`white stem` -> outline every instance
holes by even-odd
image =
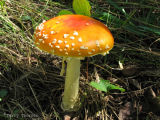
[[[63,76],[65,71],[65,63],[64,63],[66,59],[66,57],[63,57],[62,62],[62,70],[61,68],[60,76]]]
[[[78,99],[79,84],[80,68],[80,59],[76,58],[69,58],[67,61],[67,65],[66,78],[65,82],[64,95],[62,99],[62,109],[65,111],[72,111],[74,110],[76,106],[75,105]]]

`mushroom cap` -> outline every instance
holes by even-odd
[[[46,51],[52,54],[60,56],[73,57],[86,57],[93,56],[99,54],[105,54],[110,50],[112,49],[114,43],[114,39],[111,33],[106,26],[102,23],[92,18],[86,16],[80,15],[63,15],[61,16],[55,17],[49,20],[42,23],[36,28],[34,36],[35,40],[35,44],[42,50]]]

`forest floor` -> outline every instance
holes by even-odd
[[[156,0],[131,1],[115,0],[89,0],[92,7],[92,17],[106,24],[113,34],[115,41],[114,47],[107,56],[98,55],[81,61],[80,93],[80,99],[82,104],[80,109],[76,112],[68,113],[62,111],[60,107],[61,99],[63,94],[65,77],[60,76],[62,58],[60,57],[48,54],[39,50],[34,44],[33,36],[36,26],[40,24],[43,20],[47,20],[57,15],[61,9],[72,10],[71,0],[1,0],[0,3],[0,120],[63,120],[64,118],[67,120],[121,120],[160,120],[160,21],[160,1]],[[112,90],[109,92],[102,92],[95,89],[89,85],[90,82],[96,80],[97,76],[110,81],[113,85],[118,85],[125,89],[125,92],[121,92],[117,90]]]

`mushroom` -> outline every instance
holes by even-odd
[[[64,15],[56,17],[55,17],[49,20],[42,23],[36,28],[34,36],[35,40],[35,45],[42,50],[52,54],[64,57],[67,62],[67,66],[64,92],[61,106],[64,111],[72,111],[76,110],[78,101],[79,82],[80,72],[80,60],[86,57],[90,57],[99,54],[106,55],[107,52],[112,49],[114,43],[114,39],[111,33],[106,26],[102,23],[92,18],[86,16],[80,15]],[[63,73],[62,71],[61,76]]]

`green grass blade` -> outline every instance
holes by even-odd
[[[107,2],[115,8],[119,10],[121,12],[126,15],[125,9],[119,6],[114,2],[111,0],[106,0]]]
[[[143,30],[145,32],[152,32],[158,35],[160,35],[160,29],[157,28],[153,28],[145,26],[139,26],[139,29],[140,27],[142,31]]]

